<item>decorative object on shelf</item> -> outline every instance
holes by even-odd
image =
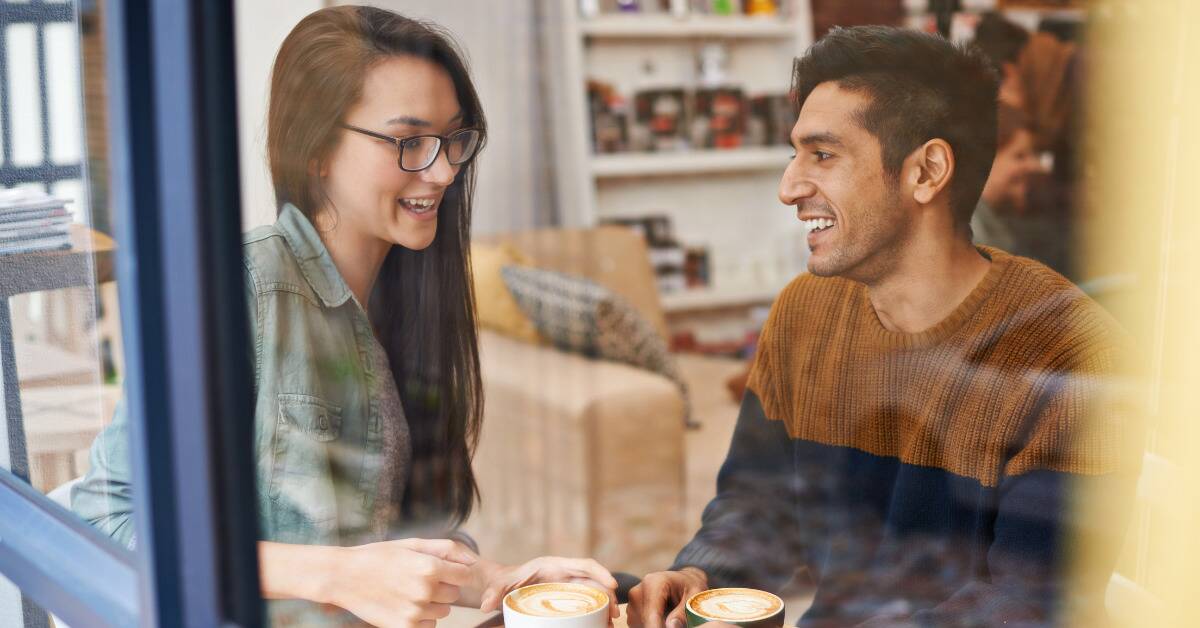
[[[629,147],[626,131],[628,116],[628,107],[626,99],[622,96],[609,84],[597,81],[589,81],[587,90],[592,132],[593,151],[598,154],[626,151]]]
[[[579,0],[579,7],[580,15],[585,18],[591,18],[600,13],[600,0]]]
[[[630,145],[634,150],[667,151],[687,149],[684,123],[686,114],[684,90],[679,88],[657,88],[638,92],[635,96],[635,119],[630,131]]]
[[[699,246],[690,246],[685,249],[684,273],[688,289],[704,288],[710,284],[709,266],[709,255],[707,247]]]
[[[775,16],[779,10],[779,5],[778,0],[746,0],[745,11],[747,15],[762,16]]]
[[[711,88],[725,85],[727,80],[728,51],[724,45],[717,43],[710,43],[705,45],[700,49],[697,59],[697,79],[700,86]]]
[[[711,13],[718,15],[733,15],[741,12],[740,0],[711,0]]]
[[[660,294],[672,294],[686,290],[693,283],[688,274],[687,261],[688,250],[674,238],[670,217],[663,215],[648,215],[641,217],[606,219],[602,223],[627,227],[641,234],[646,241],[651,265],[654,271]]]
[[[784,94],[765,94],[750,98],[747,122],[747,136],[745,144],[751,146],[790,145],[790,133],[795,120],[795,114],[789,97]]]
[[[691,140],[693,147],[719,148],[724,149],[738,148],[742,145],[746,129],[746,100],[740,88],[721,87],[697,89],[694,96],[694,107],[690,125],[692,131]]]

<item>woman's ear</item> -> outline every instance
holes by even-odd
[[[327,176],[328,172],[328,167],[324,162],[316,159],[313,159],[309,161],[307,168],[307,172],[310,177],[314,177],[323,178]]]
[[[913,178],[913,199],[920,204],[929,204],[948,186],[953,176],[955,167],[953,151],[950,145],[942,139],[932,139],[917,149],[912,156]]]

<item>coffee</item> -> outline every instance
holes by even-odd
[[[609,620],[609,598],[607,593],[591,587],[570,583],[544,583],[522,587],[507,594],[503,601],[503,615],[505,628],[606,628]]]
[[[719,621],[744,626],[782,625],[784,604],[779,597],[767,592],[749,588],[726,588],[705,591],[692,596],[687,602],[686,609],[689,626],[697,626],[709,621]]]
[[[528,617],[547,618],[568,618],[581,617],[607,609],[609,598],[605,592],[584,585],[567,583],[545,583],[523,587],[508,594],[504,600],[506,620],[511,611]],[[604,624],[608,623],[605,615]]]

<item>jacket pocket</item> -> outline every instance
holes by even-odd
[[[272,472],[269,494],[273,503],[272,524],[267,528],[275,530],[279,541],[305,543],[331,542],[337,523],[337,505],[331,451],[340,435],[342,421],[341,408],[314,396],[284,393],[277,396],[278,408],[274,438]]]

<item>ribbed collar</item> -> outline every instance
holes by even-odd
[[[988,271],[975,287],[953,312],[933,327],[918,333],[897,332],[886,329],[880,321],[870,300],[868,290],[864,287],[859,291],[867,331],[879,346],[898,349],[920,348],[934,345],[950,336],[959,329],[975,315],[997,287],[1011,262],[1012,256],[998,249],[985,246],[975,247],[991,260]]]
[[[351,297],[351,291],[341,275],[311,222],[300,210],[290,203],[285,203],[274,225],[283,236],[300,265],[301,271],[310,286],[326,307],[336,307],[345,303]]]

